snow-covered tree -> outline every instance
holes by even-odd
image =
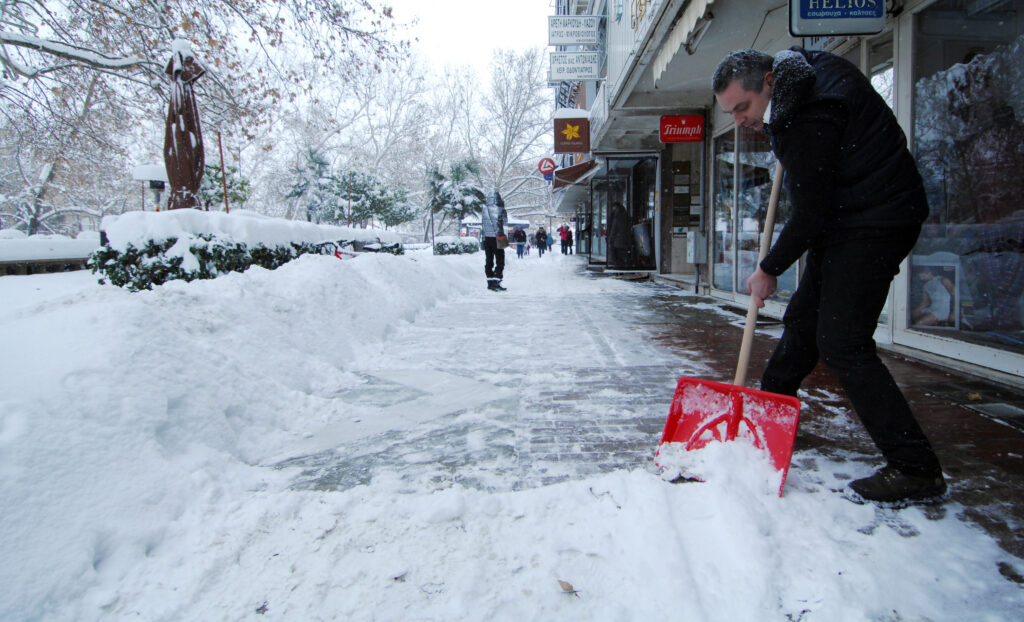
[[[482,100],[482,125],[474,152],[480,162],[484,181],[500,191],[511,214],[522,207],[533,211],[547,203],[547,184],[536,170],[536,163],[551,150],[550,100],[543,54],[536,48],[519,53],[507,50],[496,50],[490,65],[490,85]]]
[[[295,179],[286,198],[294,199],[304,212],[307,219],[314,222],[337,222],[337,215],[343,212],[344,207],[341,203],[341,187],[336,177],[332,174],[329,163],[322,154],[314,150],[308,150],[307,161],[301,166],[293,170]]]
[[[125,0],[115,3],[86,0],[6,0],[0,4],[0,64],[7,76],[19,79],[0,83],[3,96],[28,108],[36,97],[78,69],[118,80],[123,88],[137,95],[156,89],[166,99],[167,86],[163,76],[173,38],[189,39],[194,53],[209,74],[202,105],[214,116],[246,117],[249,122],[259,122],[259,114],[283,96],[295,77],[279,62],[298,45],[322,67],[343,72],[395,56],[399,48],[390,40],[393,33],[390,8],[376,8],[366,0],[226,0],[211,3],[204,0]]]
[[[76,186],[65,183],[79,166],[87,171],[97,159],[119,164],[119,173],[106,179],[112,185],[121,184],[132,166],[124,144],[137,144],[139,136],[159,146],[170,85],[164,73],[174,38],[187,39],[207,74],[197,90],[204,126],[249,142],[265,124],[274,121],[277,106],[304,93],[310,83],[325,75],[340,75],[396,57],[404,45],[392,42],[394,32],[390,10],[363,0],[223,0],[214,3],[203,0],[125,0],[115,3],[90,0],[4,0],[0,5],[0,132],[5,134],[3,158],[18,161],[18,175],[6,177],[5,197],[18,196],[28,226],[45,222],[47,209],[59,211],[69,204],[81,205]],[[297,57],[316,69],[314,75],[295,71]],[[141,160],[152,160],[158,149],[142,149]],[[48,200],[61,193],[65,202]],[[6,199],[3,210],[14,209]],[[17,134],[16,143],[5,138]]]
[[[66,88],[59,89],[61,116],[37,115],[16,107],[0,107],[4,114],[0,120],[0,209],[9,216],[5,220],[29,234],[65,232],[84,226],[77,222],[82,217],[100,218],[111,210],[120,211],[126,203],[129,179],[123,162],[125,151],[125,134],[113,131],[118,121],[117,108],[107,105],[109,93],[102,81],[95,77],[84,82],[82,89]]]
[[[486,202],[486,197],[479,180],[479,167],[473,160],[453,164],[447,177],[437,169],[432,169],[429,174],[429,208],[435,216],[441,216],[436,227],[443,231],[446,225],[452,223],[457,224],[468,216],[479,213]]]
[[[325,156],[319,152],[310,149],[306,165],[294,171],[296,178],[287,197],[298,200],[310,220],[324,223],[367,226],[379,221],[389,227],[415,218],[415,212],[409,209],[403,189],[390,186],[374,175],[360,171],[336,171],[329,163]]]
[[[199,194],[200,201],[207,210],[218,211],[224,209],[224,189],[226,184],[229,209],[236,209],[243,208],[251,193],[251,185],[248,179],[240,175],[237,167],[226,165],[226,183],[223,178],[220,166],[207,164],[201,182]]]
[[[336,214],[333,221],[345,224],[360,224],[364,226],[378,220],[389,226],[400,224],[411,219],[405,216],[407,210],[402,208],[406,205],[405,195],[402,190],[390,187],[376,176],[358,171],[344,171],[336,176],[343,213]]]

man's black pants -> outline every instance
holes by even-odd
[[[805,271],[784,315],[784,332],[764,372],[761,389],[776,393],[794,395],[805,377],[812,372],[820,356],[836,376],[869,434],[891,466],[912,475],[936,475],[941,472],[940,465],[927,439],[915,419],[904,396],[877,354],[873,335],[893,278],[917,239],[919,227],[896,230],[859,230],[843,232],[843,239],[809,250]]]
[[[503,271],[505,263],[505,254],[504,249],[497,249],[497,241],[495,237],[485,237],[483,240],[483,247],[485,254],[485,273],[487,278],[501,280],[503,277]]]

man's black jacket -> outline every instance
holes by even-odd
[[[795,210],[761,265],[766,274],[780,275],[808,249],[842,238],[851,229],[905,228],[920,225],[929,214],[920,174],[907,146],[905,137],[891,110],[857,67],[839,56],[793,48],[776,56],[773,71],[774,78],[770,123],[766,126],[775,152],[786,172],[786,189]]]

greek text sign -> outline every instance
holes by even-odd
[[[549,16],[549,30],[548,45],[552,46],[573,45],[599,45],[599,34],[600,16],[563,16]]]
[[[789,0],[790,33],[794,36],[809,36],[876,34],[885,27],[885,0]]]
[[[550,69],[549,80],[558,81],[596,80],[600,78],[601,52],[552,52],[550,56]]]

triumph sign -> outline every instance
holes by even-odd
[[[663,143],[686,142],[701,142],[704,137],[704,117],[700,115],[683,115],[679,116],[662,116],[660,120],[660,139]]]

